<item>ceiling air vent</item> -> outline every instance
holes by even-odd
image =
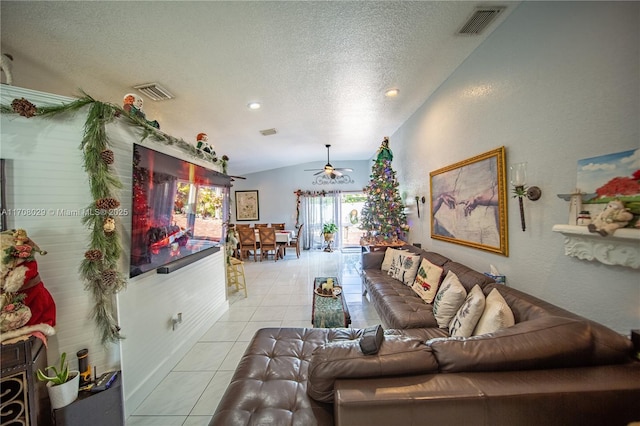
[[[271,129],[260,130],[260,133],[264,136],[268,136],[273,135],[277,133],[277,131],[275,128],[271,128]]]
[[[458,34],[465,35],[475,35],[479,34],[487,28],[502,11],[506,8],[501,6],[499,7],[487,7],[477,8],[472,15],[463,26],[459,29]]]
[[[140,92],[154,101],[173,99],[175,97],[167,90],[158,84],[156,83],[148,83],[135,86],[133,87]]]

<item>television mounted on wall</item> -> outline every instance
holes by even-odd
[[[174,269],[171,265],[185,265],[219,249],[225,237],[223,223],[228,216],[230,177],[221,173],[134,143],[132,177],[132,217],[130,267],[130,278],[155,269],[158,273],[167,273]]]

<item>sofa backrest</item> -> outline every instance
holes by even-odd
[[[443,268],[442,280],[449,270],[455,273],[462,284],[468,292],[477,284],[482,288],[490,284],[495,283],[493,279],[464,265],[454,261],[438,253],[424,250],[415,246],[406,244],[400,248],[421,256],[421,260],[426,258],[430,262]],[[386,252],[372,252],[368,253],[364,253],[362,265],[363,269],[380,269]]]
[[[454,261],[438,253],[424,250],[411,245],[406,245],[402,247],[413,253],[420,254],[423,259],[425,258],[434,265],[441,266],[444,271],[442,275],[443,280],[449,270],[450,271],[454,272],[468,293],[475,285],[479,285],[482,288],[490,284],[495,283],[493,279],[460,263]]]
[[[583,322],[589,325],[591,339],[593,343],[589,364],[603,364],[625,362],[629,360],[632,349],[632,343],[628,338],[601,324],[578,315],[511,287],[498,284],[486,286],[483,290],[487,295],[494,287],[498,290],[512,310],[516,324],[534,320],[542,317],[549,316],[568,318]]]
[[[572,366],[588,365],[592,347],[589,323],[572,319],[547,315],[533,320],[521,322],[511,327],[492,333],[466,338],[460,337],[438,338],[425,342],[432,349],[442,372],[480,371],[501,371],[558,368]]]

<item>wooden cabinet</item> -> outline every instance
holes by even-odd
[[[101,392],[93,393],[86,391],[79,392],[78,399],[70,404],[62,408],[53,410],[53,417],[55,426],[124,426],[125,422],[124,417],[123,399],[121,383],[123,374],[119,373],[111,387]]]
[[[50,405],[45,383],[37,380],[35,372],[39,369],[45,369],[47,365],[47,359],[46,348],[41,340],[32,336],[27,340],[11,344],[2,344],[1,351],[1,377],[0,381],[1,395],[0,408],[1,424],[22,424],[30,426],[48,426],[52,424]]]

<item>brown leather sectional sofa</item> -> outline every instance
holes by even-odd
[[[640,361],[634,360],[630,340],[603,326],[512,288],[497,284],[482,274],[442,256],[407,246],[445,269],[454,271],[467,290],[478,283],[486,294],[497,287],[513,312],[517,324],[494,333],[467,338],[449,337],[448,330],[437,327],[430,307],[405,286],[379,270],[385,253],[363,253],[363,285],[386,325],[396,327],[385,331],[385,339],[377,355],[363,355],[358,344],[363,330],[339,329],[274,328],[259,330],[251,341],[213,418],[210,425],[508,425],[624,425],[640,419]]]

